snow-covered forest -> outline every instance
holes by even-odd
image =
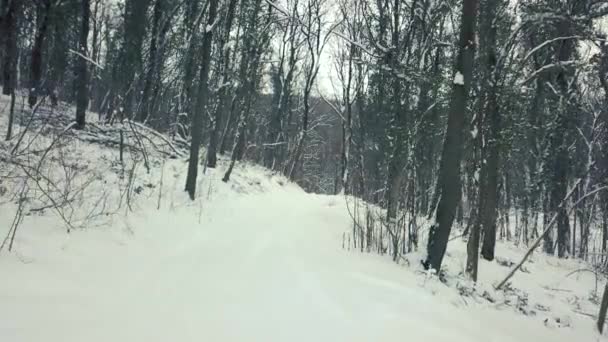
[[[287,341],[381,341],[407,338],[416,341],[601,341],[608,303],[608,223],[608,0],[0,0],[0,286],[0,341]]]

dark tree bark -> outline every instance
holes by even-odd
[[[153,8],[152,25],[147,67],[145,74],[144,83],[142,93],[137,112],[136,121],[144,122],[150,117],[150,96],[152,91],[153,83],[156,72],[158,59],[159,27],[163,14],[163,0],[155,0]]]
[[[482,228],[482,222],[486,206],[485,196],[487,195],[487,174],[488,170],[486,160],[488,150],[484,144],[484,139],[487,134],[484,129],[487,114],[486,110],[489,106],[489,95],[492,84],[492,66],[490,56],[493,51],[491,43],[493,34],[492,25],[494,18],[495,6],[491,1],[480,0],[480,27],[479,31],[480,43],[480,64],[479,81],[480,87],[478,99],[478,110],[472,121],[473,131],[477,132],[477,136],[473,136],[473,174],[478,175],[470,180],[469,195],[471,207],[467,225],[462,235],[468,234],[466,267],[465,271],[473,281],[477,281],[480,239]]]
[[[195,60],[198,36],[198,28],[202,19],[206,6],[201,7],[201,0],[191,0],[188,3],[183,24],[183,34],[186,40],[187,46],[184,53],[183,62],[183,75],[182,88],[180,92],[181,102],[180,108],[178,108],[179,113],[185,113],[188,115],[181,115],[177,116],[176,120],[178,127],[178,134],[183,138],[187,138],[189,131],[188,123],[192,121],[193,107],[195,99],[194,81],[196,70]]]
[[[30,76],[30,83],[28,101],[29,106],[32,107],[37,103],[41,85],[43,62],[43,45],[46,38],[49,24],[50,13],[52,8],[53,0],[42,0],[38,5],[37,24],[37,28],[31,55]]]
[[[43,65],[47,66],[43,79],[42,89],[40,89],[40,94],[48,95],[52,105],[56,106],[59,98],[68,101],[77,101],[76,91],[77,93],[76,81],[78,74],[77,66],[79,61],[74,60],[74,67],[69,68],[69,50],[79,51],[79,43],[78,39],[81,32],[81,29],[79,24],[82,17],[81,5],[81,1],[79,0],[73,2],[75,6],[63,6],[57,0],[53,0],[54,2],[52,10],[49,16],[49,26],[47,36],[43,45],[43,50],[46,55]],[[63,82],[70,71],[73,76],[72,82]],[[81,58],[76,55],[72,55],[74,59]],[[73,30],[76,34],[72,35]]]
[[[297,56],[299,45],[297,33],[299,29],[298,23],[294,21],[290,21],[288,29],[284,31],[282,42],[284,48],[275,78],[274,82],[275,102],[269,125],[266,139],[266,143],[270,145],[265,147],[264,154],[264,165],[269,168],[278,169],[282,166],[287,142],[287,129],[284,129],[287,114],[291,109],[291,103],[293,95],[293,82],[296,70]],[[297,3],[293,5],[292,16],[296,17]],[[285,64],[287,67],[287,72],[284,78],[282,77]],[[289,45],[289,53],[284,52]]]
[[[6,141],[10,140],[12,137],[12,131],[14,119],[14,112],[16,99],[14,87],[13,89],[12,87],[10,95],[10,100],[9,117],[6,137]]]
[[[4,60],[6,57],[6,45],[5,41],[7,36],[7,28],[5,23],[6,19],[5,17],[8,17],[9,4],[9,0],[0,0],[0,48],[1,46],[0,53],[0,75],[4,74],[2,71],[5,66]]]
[[[229,77],[231,57],[232,57],[231,49],[226,47],[230,37],[235,16],[237,0],[230,0],[227,10],[222,34],[219,47],[219,50],[222,55],[222,75],[220,81],[220,87],[218,94],[219,103],[214,113],[211,132],[207,154],[207,166],[210,168],[215,168],[217,163],[217,155],[218,141],[222,124],[223,115],[226,109],[228,98]]]
[[[185,189],[188,193],[191,199],[194,200],[196,188],[196,181],[198,173],[199,153],[203,130],[203,120],[209,95],[208,82],[211,54],[211,48],[214,28],[219,0],[210,0],[209,5],[209,9],[207,23],[203,36],[202,49],[202,59],[199,78],[198,93],[196,105],[196,110],[192,118],[192,137],[190,149],[190,155]]]
[[[496,49],[496,42],[497,30],[495,22],[497,8],[500,1],[490,0],[485,0],[485,13],[482,17],[485,23],[480,34],[487,34],[484,50],[484,57],[488,74],[487,93],[487,101],[484,118],[488,119],[489,127],[488,138],[486,142],[487,153],[483,153],[488,159],[482,161],[482,176],[486,176],[482,184],[480,199],[484,203],[480,205],[480,216],[483,232],[483,242],[481,252],[482,257],[487,260],[493,260],[496,240],[496,223],[498,203],[498,183],[500,140],[500,110],[498,100],[498,77]]]
[[[407,159],[406,139],[407,141],[407,114],[404,108],[407,108],[407,104],[402,104],[403,93],[404,94],[402,82],[397,75],[392,75],[391,89],[392,93],[391,104],[392,120],[390,130],[391,139],[393,144],[388,165],[387,187],[386,196],[388,231],[393,242],[393,260],[396,261],[398,257],[398,252],[397,214],[399,203],[401,186],[404,178],[404,169]],[[392,49],[387,57],[390,66],[395,73],[398,70],[399,64],[399,49],[402,47],[399,39],[400,34],[399,29],[400,25],[399,6],[401,1],[395,0],[393,8],[393,17],[391,25],[393,28],[391,32],[391,43]]]
[[[1,67],[2,73],[3,95],[8,95],[12,94],[16,85],[15,82],[17,51],[17,25],[16,20],[17,12],[22,0],[3,0],[0,9],[2,16],[2,20],[0,23],[0,46],[3,50],[2,69]]]
[[[76,72],[76,84],[75,84],[77,93],[76,120],[76,128],[80,129],[84,128],[86,119],[86,111],[89,101],[89,94],[88,90],[89,82],[87,61],[84,57],[88,57],[88,40],[89,28],[90,6],[90,0],[82,0],[82,13],[80,39],[79,45],[80,47],[78,52],[82,55],[77,59]]]
[[[447,245],[457,205],[461,197],[461,188],[460,165],[463,148],[463,130],[467,100],[471,81],[473,66],[475,34],[477,15],[478,0],[463,0],[458,57],[456,58],[454,78],[448,116],[448,125],[444,142],[439,174],[438,185],[441,189],[435,224],[430,228],[427,251],[427,256],[423,264],[426,269],[434,269],[439,273]]]
[[[608,108],[607,110],[608,102],[608,46],[604,41],[601,45],[601,51],[598,76],[604,92],[604,107],[601,114],[601,120],[603,127],[600,140],[601,144],[598,167],[599,183],[605,186],[608,186]],[[600,208],[603,212],[602,237],[602,252],[604,253],[608,250],[607,246],[608,242],[608,192],[604,191],[600,196],[600,203],[602,203]],[[583,248],[581,248],[581,253],[584,253]],[[583,242],[581,238],[581,247]]]
[[[7,141],[11,139],[14,119],[14,113],[16,98],[15,94],[16,82],[15,77],[17,65],[17,25],[16,20],[17,12],[21,6],[21,0],[4,0],[0,5],[0,16],[2,19],[0,22],[0,47],[4,48],[4,53],[2,63],[2,72],[3,94],[10,95],[10,103],[7,132],[5,137]]]
[[[253,8],[250,12],[247,21],[246,29],[244,36],[249,38],[245,39],[242,52],[239,74],[240,85],[232,107],[238,114],[236,120],[235,134],[232,151],[230,164],[222,179],[223,182],[228,182],[237,160],[241,159],[245,151],[247,124],[249,116],[257,90],[260,75],[259,71],[262,54],[265,46],[268,42],[268,34],[267,29],[271,15],[272,7],[269,7],[265,22],[259,23],[259,14],[261,11],[261,0],[256,0],[253,4]],[[242,104],[242,109],[237,105]]]
[[[124,29],[123,33],[124,35],[123,44],[119,61],[119,72],[118,76],[120,87],[120,94],[123,98],[122,103],[121,118],[124,118],[125,113],[131,117],[133,113],[133,104],[135,97],[136,84],[135,75],[141,71],[142,67],[142,46],[146,31],[146,13],[150,0],[127,0],[125,4]]]
[[[303,101],[302,120],[296,144],[287,175],[290,180],[294,181],[301,167],[302,160],[302,155],[304,151],[304,146],[308,138],[309,132],[309,118],[311,110],[311,96],[314,84],[318,74],[320,61],[318,59],[326,41],[326,37],[322,38],[322,12],[321,7],[322,5],[321,0],[310,0],[307,5],[303,26],[304,26],[305,44],[307,48],[309,61],[304,68],[304,85],[302,101]]]
[[[147,69],[139,107],[138,106],[137,121],[144,122],[147,120],[150,115],[150,96],[153,88],[153,84],[157,71],[157,67],[159,60],[159,28],[164,12],[164,0],[155,0],[153,8],[153,14],[151,35]]]
[[[598,316],[597,326],[600,333],[600,334],[603,333],[603,329],[606,317],[606,314],[608,310],[608,284],[606,284],[602,298],[600,309]]]
[[[571,96],[569,80],[572,76],[570,72],[562,68],[557,73],[555,81],[559,87],[558,110],[556,121],[556,127],[552,133],[550,139],[550,146],[552,158],[549,162],[552,171],[551,178],[551,194],[550,209],[552,213],[558,212],[557,231],[557,236],[558,258],[566,257],[568,253],[568,248],[570,228],[569,219],[566,208],[558,208],[559,200],[564,197],[567,191],[568,183],[569,166],[571,159],[568,151],[570,143],[569,137],[573,127],[573,118],[571,117]],[[575,51],[575,43],[572,39],[561,42],[556,52],[556,57],[559,62],[564,62],[570,60]],[[570,28],[568,23],[564,22],[559,24],[558,33],[560,37],[570,34]]]

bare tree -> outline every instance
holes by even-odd
[[[228,6],[225,14],[223,30],[221,34],[218,49],[221,54],[221,71],[222,75],[220,81],[218,93],[217,92],[218,104],[213,115],[211,134],[209,140],[209,145],[207,153],[207,166],[215,169],[217,161],[217,146],[223,119],[228,99],[228,91],[230,83],[231,59],[233,55],[232,50],[228,45],[235,17],[237,0],[229,0]]]
[[[324,0],[309,0],[306,5],[303,15],[301,29],[304,36],[307,53],[307,59],[304,69],[304,86],[302,98],[303,102],[302,117],[301,125],[287,175],[290,180],[294,180],[301,162],[301,158],[308,133],[309,125],[309,117],[311,109],[311,95],[319,71],[321,54],[331,35],[336,26],[327,28],[325,2]]]
[[[192,118],[192,137],[190,149],[190,154],[185,189],[188,193],[191,199],[195,200],[196,182],[198,174],[199,154],[200,146],[202,141],[203,121],[203,117],[205,112],[209,94],[208,83],[211,54],[211,49],[213,34],[216,24],[216,18],[219,0],[210,0],[209,5],[209,9],[207,23],[203,36],[202,50],[203,52],[199,78],[199,87],[196,106],[196,111]]]
[[[450,106],[448,116],[448,125],[444,142],[438,184],[441,190],[436,216],[436,220],[429,233],[427,256],[423,264],[428,269],[440,270],[450,234],[461,192],[460,165],[463,147],[462,137],[466,107],[473,68],[473,62],[475,47],[475,34],[478,0],[464,0],[462,10],[459,49],[456,59]]]
[[[82,56],[78,59],[77,64],[76,73],[77,77],[75,85],[77,93],[76,122],[76,128],[81,129],[85,127],[86,112],[89,100],[89,82],[87,62],[88,48],[89,22],[90,12],[90,0],[82,0],[81,4],[82,8],[81,28],[79,45],[80,47],[79,52]]]
[[[40,90],[41,92],[41,87],[43,64],[43,45],[47,35],[49,25],[50,15],[54,0],[42,0],[37,4],[36,27],[37,25],[36,33],[31,53],[30,72],[30,82],[28,102],[29,106],[32,107],[37,103]]]

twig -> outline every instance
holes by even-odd
[[[68,51],[82,58],[92,64],[98,68],[102,70],[104,70],[103,66],[101,66],[101,65],[90,58],[78,52],[71,49],[68,50]]]
[[[11,252],[18,227],[21,222],[23,218],[23,209],[25,201],[25,194],[27,186],[27,182],[24,182],[21,190],[18,202],[19,204],[9,230],[5,238],[0,246],[0,252],[3,249],[10,236],[10,240],[8,248],[9,252]]]
[[[19,137],[16,143],[11,150],[11,155],[14,155],[25,136],[29,128],[38,109],[42,103],[44,99],[45,98],[41,98],[35,105],[32,110],[29,120],[25,126],[24,130],[23,131]]]

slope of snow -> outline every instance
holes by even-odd
[[[342,233],[351,225],[342,197],[310,195],[257,167],[237,168],[232,183],[221,183],[219,172],[201,182],[204,196],[190,205],[181,193],[183,162],[175,161],[170,174],[175,192],[163,199],[161,211],[152,206],[115,219],[114,226],[65,233],[51,217],[32,217],[25,220],[19,234],[15,253],[0,255],[0,336],[3,341],[381,341],[399,338],[418,341],[597,341],[591,319],[582,319],[565,328],[545,327],[540,319],[531,319],[512,310],[471,303],[437,280],[395,264],[385,257],[346,251],[341,248]],[[10,210],[2,209],[1,222],[10,222]],[[483,262],[479,274],[487,273]]]
[[[497,292],[490,286],[509,270],[495,263],[480,262],[480,282],[475,288],[460,275],[465,262],[465,243],[458,239],[451,241],[446,258],[447,284],[423,272],[419,265],[423,251],[407,255],[408,266],[394,264],[388,257],[342,249],[343,233],[353,228],[343,196],[308,195],[298,187],[260,167],[238,164],[229,183],[221,182],[222,168],[202,176],[198,186],[198,198],[192,203],[183,192],[186,164],[184,158],[157,163],[148,175],[141,166],[134,180],[133,209],[125,207],[111,216],[90,220],[90,226],[66,232],[62,221],[47,210],[26,215],[18,231],[13,252],[0,251],[0,341],[20,342],[121,341],[390,341],[394,340],[467,342],[550,341],[600,341],[592,319],[585,315],[597,312],[597,304],[593,302],[596,284],[594,275],[582,271],[567,277],[570,272],[587,267],[576,262],[535,255],[524,273],[517,274],[509,291]],[[117,192],[122,182],[107,161],[116,160],[117,151],[80,142],[68,148],[80,153],[75,157],[105,178],[92,190]],[[4,239],[16,211],[14,202],[0,195],[0,238]],[[507,260],[517,261],[523,250],[500,243],[496,254]],[[109,202],[118,200],[118,194],[112,192]],[[605,279],[598,279],[600,289]]]

